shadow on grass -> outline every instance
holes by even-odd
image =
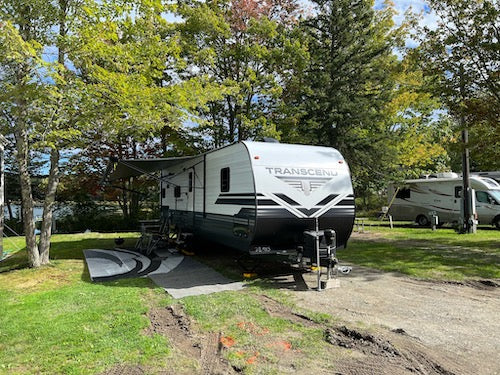
[[[476,240],[468,238],[464,241],[463,237],[468,235],[457,235],[457,239],[449,238],[417,239],[412,242],[418,242],[419,245],[424,245],[430,247],[442,249],[448,247],[453,247],[454,250],[465,251],[470,251],[471,248],[474,248],[486,250],[490,250],[500,252],[500,236],[499,239],[483,240]],[[411,240],[408,240],[408,242],[411,246]],[[441,239],[443,241],[439,243]]]
[[[74,239],[66,241],[62,241],[55,237],[51,244],[50,255],[51,263],[57,267],[58,261],[73,260],[79,260],[83,262],[84,266],[81,276],[81,280],[85,282],[92,283],[87,265],[84,259],[83,249],[111,249],[115,248],[114,238],[92,238]],[[0,273],[4,273],[28,268],[28,259],[25,246],[23,249],[13,254],[8,258],[0,262]],[[117,280],[98,283],[105,286],[122,287],[142,287],[153,288],[155,287],[149,278],[124,278]],[[122,246],[133,248],[136,240],[135,238],[127,238]]]
[[[351,244],[350,250],[342,253],[340,259],[364,266],[386,271],[397,272],[421,278],[435,278],[449,280],[461,280],[467,278],[500,278],[500,271],[497,266],[500,262],[500,254],[488,252],[474,251],[466,247],[452,247],[438,246],[430,240],[428,247],[405,246],[388,242],[356,241]]]

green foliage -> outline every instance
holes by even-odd
[[[57,230],[61,233],[67,233],[82,232],[87,230],[103,232],[109,232],[131,230],[138,230],[140,226],[136,218],[125,217],[117,213],[111,213],[108,207],[97,204],[91,201],[75,203],[72,207],[72,213],[57,220]]]
[[[293,80],[297,70],[303,67],[308,55],[307,51],[292,29],[295,20],[297,5],[293,0],[282,2],[275,1],[267,2],[227,0],[216,1],[185,3],[178,7],[177,13],[186,21],[178,25],[185,53],[192,72],[192,76],[205,76],[220,88],[224,96],[219,100],[210,101],[202,111],[203,121],[199,130],[210,137],[216,147],[229,142],[265,136],[280,137],[275,125],[282,114],[282,98],[283,88]]]
[[[500,116],[500,85],[498,77],[500,54],[498,47],[498,20],[500,16],[500,4],[493,0],[485,0],[466,2],[448,0],[444,1],[430,1],[430,5],[440,19],[435,31],[427,28],[419,29],[422,44],[419,50],[419,61],[424,67],[427,74],[433,78],[433,87],[435,95],[439,96],[458,125],[457,133],[466,126],[470,131],[472,165],[481,170],[494,170],[500,168],[500,128],[497,123]]]
[[[284,140],[294,142],[329,145],[339,149],[347,159],[352,170],[355,187],[358,193],[364,193],[366,189],[379,189],[384,183],[382,176],[386,176],[392,167],[395,152],[393,144],[395,138],[387,126],[387,115],[384,111],[387,103],[391,100],[395,86],[394,73],[399,64],[393,50],[397,46],[404,27],[394,30],[392,21],[393,11],[389,4],[383,10],[374,10],[372,1],[314,1],[315,10],[314,15],[301,23],[301,29],[307,39],[310,60],[301,79],[302,86],[290,94],[288,106],[297,106],[301,114],[294,132],[287,131]]]
[[[388,181],[459,167],[461,148],[456,130],[466,124],[471,134],[473,169],[498,169],[499,151],[498,50],[495,37],[499,6],[492,0],[471,2],[431,1],[432,8],[442,18],[436,30],[420,29],[422,47],[412,51],[402,49],[409,29],[417,23],[408,13],[400,28],[393,24],[394,9],[389,1],[375,9],[373,0],[313,1],[313,12],[304,17],[304,8],[295,0],[258,2],[254,0],[190,1],[167,3],[157,0],[61,1],[57,2],[6,0],[0,6],[0,127],[5,135],[21,129],[27,133],[28,163],[33,164],[35,155],[47,154],[52,150],[78,150],[71,162],[70,177],[63,181],[66,187],[64,198],[71,200],[70,193],[94,200],[100,175],[110,155],[122,158],[187,155],[238,140],[271,136],[287,142],[329,145],[340,149],[351,167],[356,192],[368,207],[372,194],[378,194]],[[140,209],[139,196],[110,188],[105,195],[121,204],[124,217],[135,219]],[[123,188],[151,194],[152,186],[133,180],[123,182]],[[164,14],[177,15],[183,21],[170,23]],[[402,59],[395,54],[396,48],[405,53]],[[43,187],[51,186],[49,178]]]
[[[430,171],[444,171],[449,169],[449,157],[445,145],[450,142],[453,134],[450,124],[442,118],[436,119],[436,113],[442,106],[439,100],[433,96],[429,88],[430,82],[418,65],[415,59],[415,54],[409,52],[403,59],[394,75],[396,86],[391,100],[387,102],[384,111],[387,117],[386,123],[392,134],[394,144],[392,148],[393,156],[392,164],[400,167],[392,173],[393,179],[416,178]]]

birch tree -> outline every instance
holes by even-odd
[[[127,1],[67,0],[41,1],[6,0],[0,4],[0,78],[2,118],[1,126],[5,134],[11,134],[15,141],[22,196],[24,225],[29,264],[33,268],[49,262],[52,215],[59,181],[61,152],[72,149],[85,149],[87,142],[94,142],[100,138],[110,141],[126,136],[138,138],[151,136],[166,126],[177,128],[188,116],[192,108],[202,108],[208,98],[217,97],[217,91],[200,77],[182,81],[169,80],[165,73],[179,62],[179,49],[175,33],[169,31],[170,27],[161,15],[166,9],[161,0]],[[40,241],[36,242],[33,212],[32,184],[29,167],[35,151],[43,152],[47,159],[47,188],[44,196]]]

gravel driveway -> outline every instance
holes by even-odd
[[[348,322],[379,326],[391,329],[403,329],[406,334],[433,350],[459,362],[463,371],[472,374],[500,374],[500,288],[486,285],[478,282],[465,284],[421,281],[397,274],[385,273],[353,265],[353,270],[350,275],[340,277],[340,287],[321,292],[313,291],[297,291],[293,294],[299,306],[316,311],[328,313]],[[314,274],[308,274],[304,276],[309,285],[314,285]]]

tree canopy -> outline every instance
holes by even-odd
[[[439,21],[435,30],[428,27],[419,29],[421,45],[417,52],[419,61],[428,76],[432,76],[434,80],[430,88],[433,94],[439,97],[455,124],[457,131],[468,127],[470,134],[471,154],[473,167],[484,170],[500,169],[500,128],[499,124],[500,112],[500,64],[499,31],[500,5],[498,1],[486,0],[463,2],[449,0],[443,1],[430,0],[430,5],[439,17]]]
[[[23,206],[24,227],[31,266],[48,263],[52,216],[60,177],[64,175],[64,196],[71,200],[71,192],[89,197],[97,192],[97,182],[109,155],[125,158],[190,154],[238,141],[272,136],[285,142],[327,145],[339,148],[350,164],[357,195],[365,198],[382,190],[388,181],[448,169],[456,165],[460,149],[456,132],[467,126],[471,135],[473,166],[479,169],[499,169],[500,129],[498,1],[486,0],[467,2],[429,0],[430,6],[440,19],[435,29],[417,27],[418,48],[405,48],[405,41],[418,21],[408,14],[400,25],[394,25],[395,7],[388,1],[376,7],[373,0],[314,0],[307,5],[295,0],[220,0],[169,2],[158,0],[64,0],[42,1],[5,0],[0,5],[0,129],[12,143],[6,151],[16,159],[9,168],[18,174]],[[39,243],[35,240],[33,218],[33,178],[37,161],[43,160],[43,219]],[[125,217],[137,218],[139,206],[134,190],[150,189],[133,178],[122,183],[123,193],[107,192],[117,198]],[[60,170],[66,155],[71,155],[71,168]],[[85,175],[85,184],[77,184],[80,175]]]

